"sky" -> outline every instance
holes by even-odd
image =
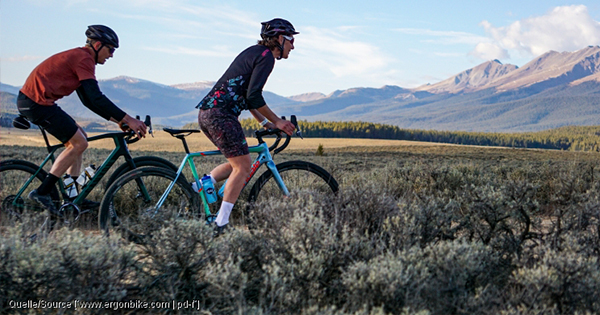
[[[277,17],[288,19],[301,34],[296,35],[295,48],[288,59],[277,61],[264,89],[283,96],[289,96],[313,92],[329,93],[355,87],[381,87],[388,84],[410,89],[428,83],[435,83],[489,60],[498,59],[503,63],[521,66],[547,51],[576,51],[590,45],[600,45],[600,1],[519,0],[487,1],[432,1],[374,0],[366,1],[344,0],[260,1],[246,0],[212,1],[162,0],[0,0],[0,82],[20,87],[31,71],[46,58],[56,53],[85,44],[85,31],[88,25],[103,24],[115,29],[120,39],[120,45],[112,59],[97,67],[96,74],[100,80],[124,75],[167,85],[218,80],[238,53],[255,43],[259,38],[261,22]]]

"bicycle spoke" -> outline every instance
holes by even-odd
[[[28,186],[24,187],[25,183],[36,173],[35,165],[25,161],[13,160],[0,163],[0,223],[5,226],[9,226],[13,225],[17,222],[21,222],[25,213],[30,212],[34,214],[43,214],[45,209],[41,208],[37,203],[28,199],[29,193],[40,185],[43,179],[44,175],[40,174],[31,181]],[[56,204],[59,204],[57,191],[53,190],[50,194],[57,200]]]

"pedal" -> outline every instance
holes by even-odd
[[[74,223],[78,221],[81,215],[81,214],[85,213],[75,204],[69,202],[64,204],[60,207],[59,212],[63,212],[64,223],[65,225],[69,225]]]
[[[208,216],[207,216],[206,220],[206,224],[209,225],[213,223],[216,219],[217,216],[215,215],[210,215]]]

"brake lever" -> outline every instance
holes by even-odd
[[[152,124],[151,121],[151,117],[148,115],[146,115],[145,119],[144,124],[149,127],[148,132],[154,139]]]
[[[296,136],[301,137],[299,138],[303,139],[302,132],[300,129],[295,115],[291,115],[291,123],[295,126],[296,130]]]

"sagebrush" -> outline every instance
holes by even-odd
[[[167,221],[144,245],[134,245],[114,237],[107,238],[91,226],[70,230],[62,229],[33,240],[28,235],[27,221],[12,228],[4,227],[0,242],[0,296],[2,312],[12,313],[9,302],[41,299],[61,301],[78,299],[92,301],[198,301],[200,311],[209,314],[590,314],[600,312],[600,304],[597,299],[600,286],[600,238],[599,163],[596,156],[563,152],[460,148],[403,148],[365,152],[359,149],[329,150],[327,155],[315,156],[314,151],[280,155],[276,160],[309,159],[332,172],[341,185],[340,194],[323,199],[306,192],[285,200],[271,200],[251,212],[252,227],[240,226],[213,240],[210,228],[200,221]],[[195,313],[199,310],[147,310],[141,313]],[[104,314],[106,310],[77,310],[83,314]],[[177,164],[181,154],[164,153]],[[128,314],[133,310],[123,309],[112,312]],[[45,313],[49,310],[28,310],[22,312]]]

